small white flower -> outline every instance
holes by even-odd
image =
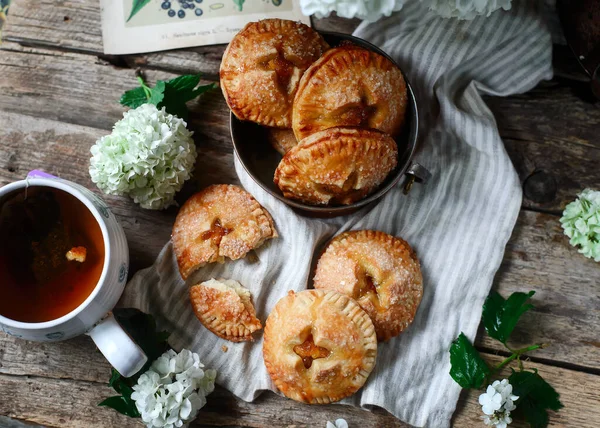
[[[196,158],[196,147],[191,137],[192,133],[187,129],[185,121],[166,112],[164,106],[160,111],[153,104],[144,104],[139,107],[125,112],[123,118],[114,125],[112,133],[99,139],[91,149],[92,156],[89,171],[92,180],[104,193],[118,195],[128,195],[145,209],[162,209],[174,204],[175,193],[180,190],[186,180],[190,178]]]
[[[509,413],[517,407],[513,404],[519,397],[512,394],[513,387],[507,379],[500,381],[495,381],[487,387],[486,392],[479,396],[479,402],[482,406],[482,410],[485,415],[483,418],[485,424],[489,426],[494,426],[497,428],[506,428],[512,421]]]
[[[371,0],[300,0],[300,4],[303,14],[308,16],[314,14],[317,18],[321,18],[329,16],[331,12],[336,12],[337,15],[344,18],[356,18],[363,19],[369,22],[373,22],[384,16],[390,16],[392,12],[400,10],[403,6],[406,0],[379,0],[375,1]]]
[[[511,0],[425,0],[420,0],[431,10],[442,17],[447,18],[455,18],[467,20],[471,20],[480,15],[488,16],[493,12],[501,8],[508,11],[511,7]]]
[[[204,366],[201,362],[198,355],[185,349],[178,353],[172,350],[167,351],[154,361],[149,370],[140,376],[131,397],[135,402],[136,406],[148,428],[157,427],[172,428],[185,426],[196,417],[198,412],[206,403],[206,396],[214,390],[214,383],[216,376],[216,370],[203,370]]]
[[[348,426],[347,422],[343,419],[338,419],[334,422],[327,421],[326,428],[348,428]]]

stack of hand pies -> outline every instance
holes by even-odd
[[[284,195],[311,204],[349,204],[362,198],[378,186],[396,165],[398,150],[393,137],[397,136],[404,120],[407,99],[406,86],[400,70],[382,56],[351,44],[330,48],[320,35],[303,24],[284,20],[271,19],[249,24],[237,34],[225,52],[221,68],[221,86],[228,104],[237,117],[266,126],[271,144],[284,155],[273,177]],[[423,293],[420,264],[411,247],[401,239],[379,231],[359,230],[342,233],[332,240],[320,255],[314,278],[314,289],[289,293],[276,304],[266,322],[263,347],[265,365],[275,385],[287,397],[307,403],[330,403],[351,395],[364,385],[376,362],[378,342],[397,336],[413,321]],[[250,194],[235,185],[214,185],[193,196],[181,208],[173,228],[172,242],[181,275],[185,280],[197,269],[208,263],[239,259],[268,240],[278,236],[271,216]],[[211,279],[190,287],[190,299],[198,319],[214,334],[231,341],[248,341],[263,326],[256,315],[250,292],[232,279]]]
[[[401,71],[388,59],[367,49],[348,43],[331,49],[319,34],[302,23],[277,19],[269,19],[248,24],[234,37],[224,54],[220,70],[221,87],[228,105],[237,118],[265,126],[270,143],[284,156],[274,174],[274,181],[285,197],[313,205],[348,205],[360,200],[377,188],[397,165],[398,149],[394,139],[399,134],[405,119],[407,100],[407,88]]]

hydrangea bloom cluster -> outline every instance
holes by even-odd
[[[456,18],[466,20],[471,20],[478,16],[488,16],[493,12],[501,8],[508,11],[511,7],[511,0],[420,0],[425,4],[433,11],[437,14],[445,18]]]
[[[135,202],[148,209],[162,209],[174,204],[174,197],[176,193],[190,177],[196,158],[196,151],[191,132],[187,130],[185,121],[166,112],[164,107],[160,110],[153,104],[144,104],[139,107],[125,112],[123,118],[114,125],[112,133],[99,139],[91,149],[92,156],[89,171],[93,182],[107,194],[122,195],[129,195]]]
[[[483,418],[486,425],[498,428],[506,428],[512,421],[509,413],[517,407],[513,404],[519,397],[512,394],[512,386],[507,379],[500,381],[495,381],[487,387],[486,393],[479,395],[479,402],[482,406],[482,410],[485,415]]]
[[[134,391],[131,396],[143,420],[148,428],[157,427],[173,428],[185,426],[195,418],[200,408],[206,404],[206,396],[214,390],[214,383],[216,376],[216,370],[203,370],[204,366],[200,361],[198,354],[185,349],[178,354],[173,349],[166,352],[154,362],[148,371],[140,376],[137,385],[133,386]]]
[[[593,258],[596,262],[600,262],[600,191],[596,191],[591,189],[585,189],[574,202],[567,205],[560,220],[564,232],[570,239],[570,244],[579,247],[578,251],[588,258]]]
[[[308,15],[314,15],[319,18],[327,17],[332,12],[336,12],[338,16],[346,18],[357,18],[366,20],[369,22],[373,22],[384,16],[390,16],[392,12],[400,10],[404,4],[404,0],[379,0],[375,1],[369,0],[299,0],[303,14]]]

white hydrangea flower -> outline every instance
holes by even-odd
[[[577,199],[567,205],[560,220],[564,232],[570,239],[570,244],[579,248],[579,253],[600,263],[600,191],[596,191],[591,189],[586,189],[579,194]]]
[[[482,405],[482,410],[485,415],[483,418],[485,424],[491,426],[498,428],[506,428],[512,421],[509,413],[517,407],[513,404],[519,397],[512,394],[513,387],[507,379],[500,381],[495,381],[487,387],[486,392],[479,396],[479,404]]]
[[[327,421],[326,428],[348,428],[348,426],[347,422],[343,419],[338,419],[333,422]]]
[[[444,18],[456,18],[466,20],[471,20],[478,16],[488,16],[493,12],[501,8],[508,11],[511,7],[511,0],[421,0],[429,9]]]
[[[192,133],[186,127],[186,122],[176,116],[166,113],[164,106],[160,111],[153,104],[144,104],[139,107],[125,112],[123,118],[114,125],[112,133],[99,139],[91,149],[92,156],[89,171],[93,182],[107,194],[122,195],[129,195],[135,202],[148,209],[163,209],[173,204],[175,195],[182,187],[185,181],[191,177],[191,172],[196,159],[196,147],[191,137]]]
[[[300,0],[300,4],[303,14],[308,16],[314,14],[317,18],[321,18],[329,16],[331,12],[336,12],[338,16],[345,18],[357,18],[365,20],[369,22],[373,22],[384,16],[390,16],[392,12],[400,10],[403,6],[406,0]]]
[[[147,372],[141,375],[133,389],[131,397],[134,401],[143,421],[148,428],[157,427],[173,428],[185,426],[195,418],[198,412],[206,403],[206,396],[214,390],[214,383],[216,376],[216,370],[204,370],[204,365],[200,362],[199,355],[183,348],[180,353],[170,350],[161,355],[151,366]]]

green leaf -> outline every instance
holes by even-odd
[[[111,377],[109,381],[109,386],[113,388],[117,393],[121,393],[120,388],[120,384],[121,376],[119,372],[115,369],[113,368],[111,372]]]
[[[126,22],[130,22],[128,21],[136,14],[146,5],[151,1],[149,0],[132,0],[132,9],[130,14]]]
[[[246,0],[233,0],[234,3],[237,7],[239,12],[243,10],[243,5],[245,1]]]
[[[559,399],[559,395],[551,385],[550,385],[535,371],[514,371],[509,378],[509,382],[513,387],[513,394],[519,397],[515,402],[517,408],[514,412],[515,416],[520,416],[528,422],[532,428],[543,428],[547,427],[549,419],[547,409],[557,411],[564,406]]]
[[[136,108],[143,104],[148,103],[148,98],[145,91],[143,87],[139,87],[127,91],[121,96],[120,100],[120,104],[132,108]]]
[[[184,75],[168,81],[165,83],[164,98],[162,102],[156,105],[159,108],[164,107],[168,113],[175,115],[185,120],[189,117],[186,103],[209,90],[218,87],[214,83],[207,85],[200,86],[194,89],[200,82],[200,74],[196,75]]]
[[[148,101],[148,102],[157,106],[162,102],[165,96],[165,87],[166,85],[164,81],[158,80],[154,88],[150,88],[150,91],[151,95]]]
[[[522,314],[534,306],[530,304],[525,304],[528,299],[532,297],[535,293],[533,290],[528,293],[514,292],[506,301],[499,293],[493,292],[489,295],[484,304],[482,318],[487,334],[505,344],[515,327]]]
[[[463,388],[480,388],[487,375],[490,373],[490,369],[473,346],[465,335],[461,332],[458,338],[452,342],[450,349],[450,359],[451,365],[450,374],[455,381]]]
[[[122,396],[112,396],[102,401],[98,406],[102,406],[109,407],[127,416],[136,418],[141,416],[140,415],[135,405],[135,402],[129,398],[126,398]]]

